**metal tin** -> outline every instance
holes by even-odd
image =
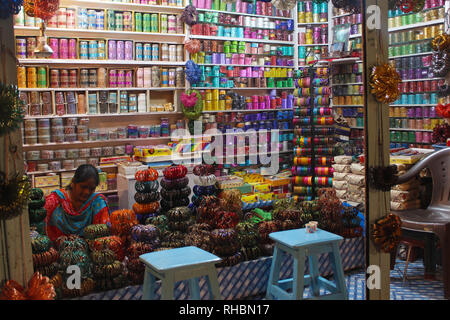
[[[95,10],[88,10],[87,13],[87,28],[90,30],[95,30],[96,28],[96,20],[97,14]]]
[[[37,69],[34,67],[28,67],[27,70],[27,87],[30,88],[36,88],[37,86]]]
[[[152,60],[152,45],[148,43],[145,43],[143,47],[143,58],[145,61],[149,61]]]

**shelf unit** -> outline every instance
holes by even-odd
[[[179,95],[186,89],[183,82],[183,86],[159,87],[93,87],[37,88],[19,88],[20,92],[29,96],[38,94],[42,106],[42,95],[49,93],[52,106],[49,114],[38,115],[29,113],[25,118],[26,121],[40,121],[45,119],[54,120],[60,119],[64,122],[71,118],[89,118],[89,128],[107,131],[116,128],[126,128],[130,123],[138,126],[159,125],[161,118],[168,118],[170,123],[174,126],[178,119],[184,121],[183,115],[178,108]],[[56,28],[46,27],[46,34],[48,38],[71,38],[87,40],[133,40],[133,58],[135,58],[135,43],[140,42],[144,43],[173,44],[182,45],[186,36],[186,27],[183,33],[146,32],[78,29],[78,24],[75,29]],[[43,67],[64,69],[105,67],[109,69],[116,68],[127,68],[135,71],[140,67],[152,67],[169,68],[184,67],[186,54],[183,49],[184,58],[180,61],[126,60],[72,59],[52,59],[22,58],[18,59],[19,66],[30,67]],[[107,1],[71,0],[61,0],[60,7],[84,8],[102,10],[108,9],[122,11],[179,15],[184,9],[184,1],[180,2],[178,6],[166,6]],[[23,145],[25,154],[30,151],[88,148],[109,146],[114,147],[129,144],[154,144],[170,142],[170,137],[149,137],[147,138],[135,138],[100,140],[93,140],[55,143]],[[122,112],[100,113],[99,102],[97,100],[97,113],[89,112],[89,94],[96,94],[98,100],[100,92],[106,92],[109,98],[112,93],[116,95],[117,110],[120,110],[120,93],[137,94],[145,94],[145,111],[139,108],[139,112]],[[75,94],[77,105],[79,94],[84,95],[85,104],[77,107],[78,111],[85,110],[75,114],[66,113],[56,109],[56,95],[61,92],[65,95],[71,93]],[[16,37],[39,37],[39,26],[23,26],[15,25],[14,32]],[[27,174],[33,177],[50,174],[71,174],[74,170],[63,169],[55,171],[31,171]],[[99,168],[110,173],[117,173],[117,165],[100,165]],[[173,103],[173,111],[155,111],[156,106],[162,106],[167,103]],[[105,194],[117,193],[117,190],[107,190]],[[40,159],[37,163],[44,163],[51,160]],[[49,83],[50,74],[46,82]],[[159,58],[162,60],[162,51]]]
[[[391,110],[390,115],[391,147],[418,145],[418,146],[431,148],[431,137],[432,129],[430,124],[424,124],[425,119],[432,122],[439,121],[430,116],[424,117],[425,113],[425,109],[430,110],[430,108],[435,107],[436,103],[411,104],[399,103],[400,99],[396,103],[388,105]],[[445,18],[440,18],[393,27],[395,16],[390,14],[388,31],[392,43],[391,47],[411,46],[414,51],[407,54],[393,55],[394,50],[390,50],[389,60],[396,64],[398,72],[402,75],[402,70],[428,67],[422,62],[433,53],[430,48],[423,50],[426,43],[430,43],[434,35],[429,32],[424,32],[423,37],[418,37],[419,33],[414,33],[415,31],[429,28],[433,30],[437,27],[441,27],[445,28]],[[401,95],[418,94],[423,94],[423,89],[419,92],[411,92],[409,88],[415,88],[417,83],[427,81],[439,81],[443,79],[436,77],[412,79],[406,79],[403,74],[402,87],[406,88],[402,90]],[[448,10],[449,3],[447,0],[444,7],[435,7],[426,9],[421,14],[426,14],[430,11],[436,12],[436,10]],[[401,14],[402,20],[408,20],[414,14]],[[397,132],[401,132],[401,139],[392,139]],[[413,52],[418,50],[418,46],[422,46],[422,52]],[[432,93],[437,94],[437,92],[425,92],[429,97]],[[400,39],[405,40],[401,43],[393,40]],[[411,108],[407,118],[405,112]],[[420,109],[420,114],[414,111]],[[394,114],[401,115],[400,118]],[[397,112],[393,111],[397,107]]]

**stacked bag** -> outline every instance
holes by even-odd
[[[340,155],[342,156],[334,156],[334,165],[332,165],[334,171],[333,174],[333,187],[336,191],[336,195],[339,199],[344,201],[348,199],[348,183],[345,177],[352,172],[350,166],[352,162],[352,156]]]
[[[154,216],[158,214],[159,207],[159,203],[160,195],[158,191],[159,187],[159,184],[157,180],[158,176],[158,172],[152,168],[148,168],[150,169],[137,171],[135,174],[136,183],[135,184],[135,188],[136,192],[134,196],[134,200],[136,201],[133,205],[133,210],[139,223],[143,225],[149,217]]]
[[[69,235],[67,236],[61,236],[55,240],[55,245],[59,253],[59,262],[62,273],[62,289],[64,297],[77,297],[86,295],[94,291],[95,287],[95,282],[92,275],[92,270],[93,266],[90,256],[88,243],[82,238],[76,235]],[[80,289],[71,289],[67,287],[67,282],[68,278],[71,274],[66,272],[69,266],[72,266],[75,265],[79,267],[81,274],[81,285]]]
[[[43,191],[39,188],[32,188],[30,195],[30,200],[28,204],[29,217],[30,221],[30,225],[31,229],[34,229],[41,234],[44,235],[46,234],[46,225],[45,220],[47,213],[45,207],[45,197]]]
[[[190,180],[186,176],[188,171],[186,167],[182,165],[177,165],[175,166],[171,166],[164,169],[163,172],[164,177],[161,181],[161,189],[160,193],[161,197],[160,203],[161,209],[163,213],[167,213],[170,209],[178,207],[188,207],[190,202],[189,197],[191,190],[188,185]]]
[[[138,285],[143,283],[145,271],[145,266],[139,259],[140,255],[151,252],[159,248],[160,244],[159,235],[159,229],[155,226],[150,224],[146,225],[139,224],[132,227],[130,232],[131,234],[131,243],[127,249],[127,258],[128,280],[134,285]]]
[[[115,252],[109,249],[100,248],[94,245],[95,240],[110,236],[110,232],[109,227],[105,224],[97,224],[93,225],[90,225],[84,228],[83,233],[87,243],[92,247],[91,254],[91,258],[93,262],[93,266],[92,271],[96,286],[96,289],[101,291],[124,287],[126,278],[123,274],[124,269]]]
[[[357,163],[352,163],[350,166],[351,173],[346,176],[346,178],[348,185],[348,200],[353,201],[359,203],[365,203],[365,168],[363,164]]]
[[[45,235],[40,234],[36,231],[32,231],[30,232],[32,251],[32,255],[34,271],[38,271],[41,275],[46,276],[50,278],[56,275],[59,270],[59,266],[58,262],[59,258],[59,254],[57,250],[53,247],[52,241]]]
[[[216,183],[216,178],[214,174],[214,168],[212,165],[202,164],[196,166],[193,168],[194,180],[195,185],[193,188],[193,192],[194,194],[191,199],[192,202],[189,206],[194,213],[196,213],[196,210],[205,196],[213,196],[217,195],[218,191],[215,185]]]
[[[418,177],[416,177],[405,183],[393,186],[390,192],[391,197],[391,201],[390,205],[392,211],[401,211],[406,210],[417,209],[421,207],[420,192],[420,182]],[[397,164],[398,175],[401,175],[407,172],[412,165],[402,164]]]

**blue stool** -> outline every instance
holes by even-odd
[[[198,277],[204,276],[208,276],[208,290],[212,299],[222,299],[219,289],[219,286],[215,264],[221,261],[222,259],[208,252],[193,246],[184,247],[153,252],[141,255],[139,258],[146,266],[144,279],[142,300],[151,300],[155,298],[155,290],[156,278],[161,279],[162,294],[161,300],[174,300],[174,286],[177,281],[188,280],[191,299],[196,300],[200,300],[200,293],[198,281]]]
[[[308,233],[304,229],[297,229],[270,233],[269,237],[275,241],[274,251],[266,294],[266,299],[295,300],[299,300],[303,299],[304,286],[311,285],[313,297],[307,299],[327,299],[344,300],[348,299],[347,291],[339,249],[339,243],[343,238],[332,233],[319,229],[314,233]],[[324,278],[319,276],[318,263],[318,255],[324,253],[331,252],[330,256],[336,284]],[[293,278],[279,280],[280,270],[283,253],[293,255],[294,263]],[[309,275],[304,275],[305,263],[306,256],[308,256],[309,264]],[[320,296],[320,287],[330,290],[331,294]],[[288,289],[292,289],[292,293],[287,292]]]

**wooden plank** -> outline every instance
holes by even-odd
[[[363,17],[362,22],[364,54],[364,73],[365,93],[364,97],[365,101],[364,115],[365,135],[366,198],[366,244],[365,248],[366,256],[366,268],[371,265],[376,265],[380,267],[381,273],[381,289],[370,289],[366,287],[366,299],[371,300],[389,300],[390,296],[390,266],[389,254],[383,253],[377,250],[374,246],[370,238],[370,227],[376,220],[388,214],[390,207],[390,193],[374,189],[369,185],[368,172],[370,167],[382,166],[384,167],[389,165],[389,106],[386,104],[379,103],[371,93],[369,84],[371,68],[376,65],[384,64],[388,62],[388,1],[366,0],[363,3]],[[367,10],[370,6],[378,6],[380,10],[381,29],[370,29],[367,23],[368,16]],[[368,276],[366,273],[366,281]]]
[[[31,246],[31,242],[29,234],[29,220],[27,212],[27,207],[19,217],[5,221],[0,219],[0,286],[7,280],[14,279],[22,285],[26,285],[33,273],[33,268]],[[7,19],[0,19],[0,47],[1,45],[0,58],[5,54],[5,59],[0,59],[0,80],[3,82],[17,84],[16,63],[13,57],[15,52],[15,46],[13,30],[13,18],[12,16]],[[9,171],[9,178],[13,176],[16,171],[20,174],[24,174],[22,143],[22,130],[17,130],[10,134],[10,138],[7,137],[7,147],[5,144],[5,136],[0,137],[0,171]],[[17,146],[16,157],[14,157],[8,146]]]

